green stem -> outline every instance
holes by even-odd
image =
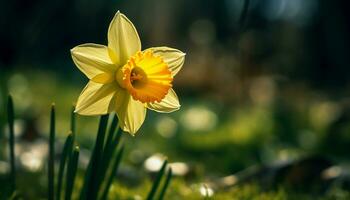
[[[116,135],[111,132],[110,131],[109,137],[111,134],[110,140],[108,136],[108,140],[110,141],[106,141],[106,145],[103,152],[101,163],[98,173],[99,173],[98,177],[99,177],[98,181],[98,186],[97,190],[99,190],[101,186],[103,181],[105,178],[111,162],[113,160],[112,157],[116,151],[119,143],[120,143],[122,132],[119,128],[116,134]],[[112,126],[111,129],[113,128]],[[114,130],[115,132],[115,127]]]
[[[91,158],[91,167],[90,172],[98,172],[100,167],[101,157],[103,150],[103,146],[108,119],[108,115],[103,115],[102,117],[101,115],[98,131],[97,137],[94,148],[92,157]],[[87,193],[88,192],[89,193],[87,197],[90,199],[97,199],[98,191],[98,179],[99,181],[98,173],[90,173],[90,177],[88,181]]]
[[[172,177],[172,170],[173,169],[169,168],[166,178],[165,182],[162,189],[161,190],[160,194],[159,195],[158,200],[163,200],[164,197],[167,189],[170,183],[170,181]]]
[[[151,189],[151,190],[148,195],[147,200],[153,200],[160,183],[161,179],[164,174],[167,164],[167,160],[165,160],[161,168],[157,174],[156,178]]]
[[[71,199],[74,185],[77,168],[78,164],[79,152],[79,148],[80,147],[76,146],[73,151],[69,160],[67,170],[66,188],[65,193],[65,200],[69,200]]]
[[[73,135],[71,134],[69,134],[65,141],[61,157],[60,162],[59,170],[58,175],[58,179],[56,195],[56,199],[59,200],[60,200],[62,187],[63,179],[63,175],[65,170],[65,166],[68,159],[72,151],[73,145]]]
[[[108,194],[110,187],[111,186],[118,169],[120,163],[124,150],[124,145],[122,145],[116,156],[116,159],[113,166],[112,167],[110,176],[109,176],[105,187],[103,191],[101,199],[104,200],[106,200],[108,196]]]
[[[87,196],[87,192],[89,184],[89,181],[91,177],[91,167],[92,163],[91,160],[93,159],[90,159],[90,162],[89,162],[85,172],[85,176],[83,184],[83,186],[80,193],[80,198],[78,199],[82,200],[85,200]]]
[[[117,127],[118,123],[118,117],[115,115],[114,114],[112,122],[109,129],[107,138],[105,142],[105,143],[104,147],[105,145],[104,152],[105,152],[106,147],[110,146],[114,141],[113,140],[114,134],[115,136],[115,131]]]
[[[11,186],[11,191],[15,191],[16,185],[16,177],[15,158],[15,147],[14,124],[14,110],[13,101],[11,96],[9,96],[8,99],[7,112],[8,116],[9,134],[10,160],[10,164],[11,172],[10,170]]]
[[[49,200],[53,200],[54,198],[54,151],[55,133],[55,106],[53,103],[51,109],[50,124],[50,128],[49,145],[49,149],[48,168],[48,198]]]

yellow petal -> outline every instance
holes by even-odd
[[[115,73],[111,74],[113,73],[101,73],[103,74],[99,74],[92,78],[91,80],[97,83],[105,84],[109,83],[113,83],[111,82],[115,81]]]
[[[151,48],[148,48],[153,51],[154,55],[157,55],[162,57],[165,63],[167,63],[169,68],[172,73],[172,76],[174,76],[179,72],[183,65],[185,60],[185,56],[186,54],[177,49],[166,47],[155,47]]]
[[[96,83],[92,81],[89,81],[89,82],[84,89],[80,95],[77,103],[75,112],[82,115],[101,115],[109,113],[114,111],[115,105],[114,96],[117,89],[116,84],[117,83],[106,84],[102,84]]]
[[[146,113],[146,108],[144,104],[139,101],[135,101],[127,92],[126,90],[121,90],[123,91],[118,91],[116,94],[116,104],[115,104],[117,116],[118,116],[121,129],[133,135],[136,133],[143,123],[145,119]]]
[[[158,112],[167,113],[175,111],[179,109],[180,107],[179,101],[177,96],[174,90],[173,89],[169,89],[168,93],[162,101],[158,103],[159,102],[149,103],[147,104],[147,108]]]
[[[123,14],[118,11],[115,15],[109,26],[108,35],[108,47],[114,51],[115,55],[115,59],[118,59],[119,63],[125,64],[128,59],[137,52],[141,50],[141,43],[136,29],[130,20]]]
[[[92,44],[85,44],[74,47],[71,51],[72,58],[77,67],[90,79],[91,79],[97,75],[103,73],[111,73],[115,72],[117,68],[115,64],[114,65],[110,58],[108,51],[108,47],[102,45],[94,44],[90,43]]]

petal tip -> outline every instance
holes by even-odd
[[[77,46],[71,49],[70,50],[71,55],[74,56],[75,56],[79,55],[77,49],[78,51],[79,46]]]
[[[76,47],[75,47],[71,49],[70,48],[70,53],[73,55]]]
[[[123,132],[127,132],[129,134],[134,137],[136,135],[136,131],[133,131],[124,126],[125,127],[119,127],[121,128]]]
[[[76,108],[74,111],[74,113],[81,115],[85,115],[82,113],[81,114],[81,109],[80,108]]]
[[[119,11],[121,10],[118,10],[115,15],[116,18],[119,19],[121,18],[119,17],[125,17],[125,15],[121,12]]]
[[[180,110],[181,105],[177,106],[179,107],[172,109],[174,110],[172,110],[167,113],[170,113]]]

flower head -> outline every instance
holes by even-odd
[[[79,96],[76,107],[76,112],[82,115],[100,115],[115,112],[119,119],[119,124],[122,129],[132,134],[135,134],[144,121],[147,108],[159,112],[171,112],[179,109],[180,105],[176,94],[172,88],[172,82],[174,77],[181,68],[184,62],[185,54],[179,50],[167,47],[157,47],[149,48],[143,51],[141,49],[141,43],[137,32],[134,26],[128,18],[118,11],[109,25],[108,34],[108,46],[90,43],[77,46],[71,50],[73,60],[76,65],[90,80]]]

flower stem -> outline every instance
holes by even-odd
[[[98,131],[97,137],[94,148],[92,156],[90,162],[91,160],[91,165],[90,172],[98,172],[100,165],[101,160],[101,156],[103,152],[103,146],[108,119],[108,115],[103,115],[102,117],[101,115]],[[98,179],[99,181],[98,173],[90,173],[90,176],[88,180],[88,185],[87,189],[88,195],[87,197],[90,199],[97,199],[98,191]]]
[[[109,176],[105,187],[103,191],[101,199],[104,200],[106,200],[108,196],[108,194],[110,187],[111,186],[117,171],[123,154],[124,150],[124,145],[122,145],[120,149],[117,153],[115,161],[112,167],[110,176]]]
[[[101,160],[101,164],[98,171],[99,175],[98,186],[97,190],[99,190],[102,185],[104,179],[105,179],[107,172],[110,167],[111,163],[114,159],[112,158],[117,149],[118,145],[120,142],[122,133],[121,129],[118,129],[117,132],[115,131],[118,124],[117,116],[114,116],[109,132],[109,134],[107,138],[106,143],[103,150],[103,154]]]
[[[67,174],[66,185],[65,196],[65,200],[70,200],[72,195],[75,179],[78,164],[79,152],[79,148],[80,147],[76,146],[75,147],[72,154],[71,154],[67,168]]]
[[[160,194],[159,195],[158,200],[163,200],[164,197],[167,189],[170,183],[170,181],[172,177],[172,170],[173,169],[169,168],[166,178],[165,182],[162,189],[161,190]]]
[[[156,178],[154,182],[150,192],[149,193],[147,197],[147,200],[153,200],[160,183],[162,176],[163,176],[166,169],[167,164],[167,160],[165,160],[161,168],[157,174]]]
[[[54,157],[55,151],[54,153],[55,134],[55,106],[53,103],[51,109],[50,124],[50,128],[49,145],[49,149],[48,168],[48,198],[49,200],[53,200],[54,198]]]
[[[63,180],[63,175],[65,170],[65,166],[68,159],[72,151],[73,145],[73,135],[71,134],[70,133],[67,137],[65,142],[64,145],[60,161],[58,176],[57,188],[56,195],[56,199],[59,200],[60,200],[62,186]]]
[[[15,149],[14,144],[15,146],[14,129],[14,109],[12,96],[9,96],[8,98],[7,111],[8,116],[9,134],[9,144],[10,150],[10,166],[11,170],[10,173],[11,189],[12,193],[15,189],[16,187],[16,177],[15,158]]]

